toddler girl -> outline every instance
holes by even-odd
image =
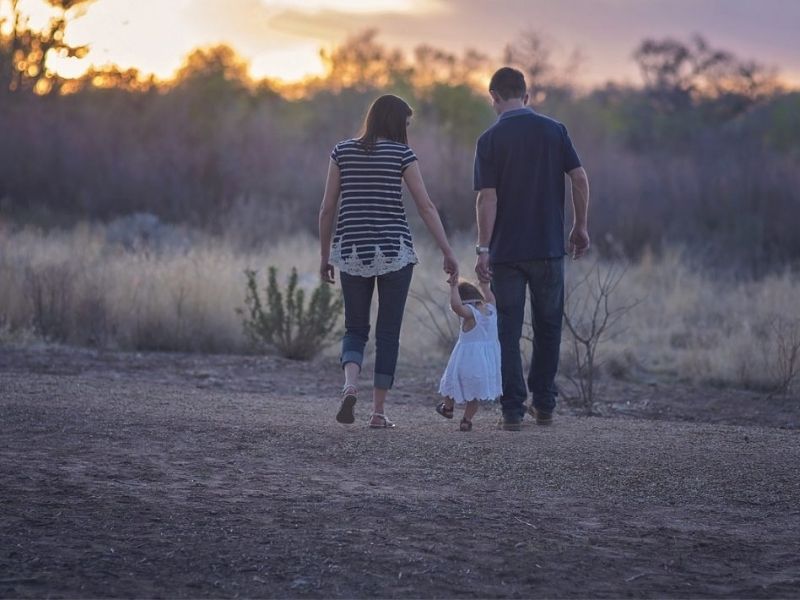
[[[460,431],[471,431],[473,417],[477,411],[479,401],[495,401],[502,393],[500,350],[497,331],[497,315],[494,297],[487,283],[481,282],[479,288],[465,280],[459,283],[455,275],[447,279],[450,286],[450,304],[452,309],[461,319],[459,337],[440,382],[439,393],[446,398],[436,406],[436,412],[448,419],[453,419],[454,404],[465,404],[465,412],[460,424]]]

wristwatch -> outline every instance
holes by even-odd
[[[477,255],[489,253],[490,252],[490,248],[485,246],[476,245],[475,250]]]

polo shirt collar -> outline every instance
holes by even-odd
[[[504,112],[500,115],[498,120],[502,120],[522,115],[533,114],[534,112],[532,108],[526,106],[518,109],[514,109]]]

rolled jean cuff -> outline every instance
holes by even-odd
[[[378,389],[383,389],[387,390],[392,388],[394,377],[393,375],[384,374],[380,373],[374,373],[374,387]]]
[[[341,356],[340,361],[342,368],[348,363],[353,363],[357,364],[360,370],[363,360],[363,353],[353,350],[348,350],[343,352]]]

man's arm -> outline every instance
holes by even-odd
[[[569,237],[569,252],[573,259],[577,259],[583,256],[588,252],[590,245],[588,229],[589,185],[587,173],[583,167],[578,167],[568,172],[571,181],[574,222]]]
[[[497,211],[497,194],[495,188],[484,188],[479,191],[476,201],[476,215],[478,234],[478,245],[482,247],[488,247],[490,243],[495,223]],[[489,281],[491,277],[491,272],[488,253],[483,253],[478,255],[475,269],[480,281]]]

